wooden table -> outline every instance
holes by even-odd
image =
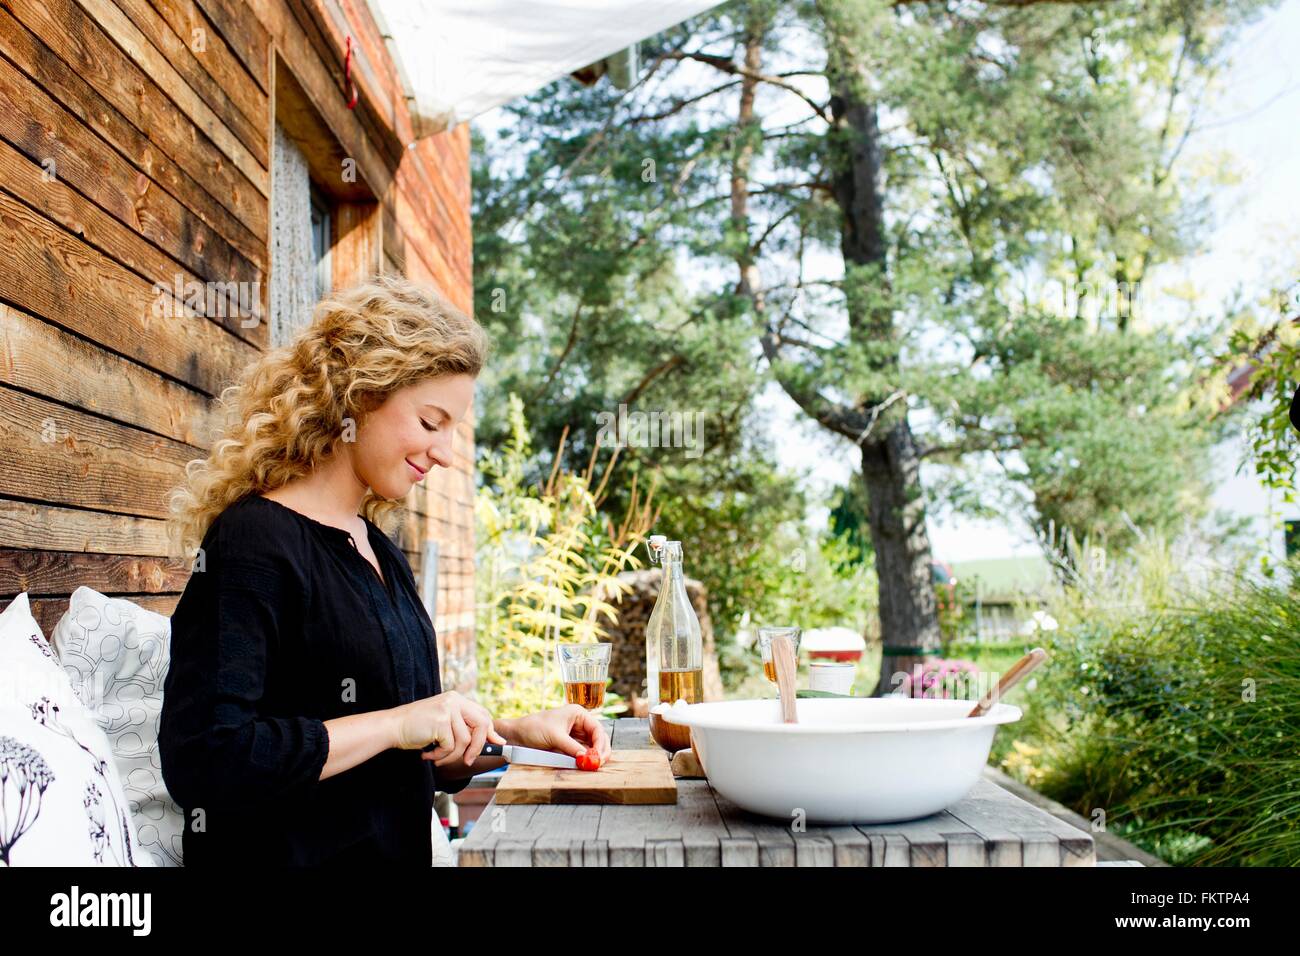
[[[807,826],[804,832],[793,832],[790,824],[742,811],[701,779],[678,779],[678,804],[641,806],[587,805],[497,805],[494,798],[458,849],[459,866],[1095,866],[1096,856],[1092,835],[1062,821],[983,778],[966,798],[939,814],[903,823],[850,826]],[[615,749],[654,748],[646,719],[605,720]]]

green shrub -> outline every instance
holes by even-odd
[[[1241,574],[1205,578],[1193,586],[1179,589],[1160,570],[1170,554],[1151,544],[1147,554],[1135,556],[1118,569],[1128,601],[1104,601],[1099,589],[1065,588],[1054,610],[1062,628],[1043,642],[1052,659],[1020,701],[1026,717],[999,739],[993,757],[1010,772],[1090,819],[1104,809],[1106,828],[1179,865],[1295,865],[1300,862],[1300,754],[1295,745],[1300,724],[1300,593],[1288,585],[1263,581]]]

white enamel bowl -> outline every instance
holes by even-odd
[[[984,717],[966,718],[975,701],[885,697],[881,698],[803,698],[796,701],[798,724],[782,724],[778,699],[713,702],[663,708],[663,719],[690,727],[696,753],[713,788],[742,809],[789,821],[801,807],[808,822],[849,824],[892,822],[930,816],[961,800],[975,785],[987,760],[997,726],[1021,719],[1021,709],[999,702]]]

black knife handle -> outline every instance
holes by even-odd
[[[492,743],[485,743],[480,752],[480,756],[503,756],[503,745]],[[427,753],[437,748],[437,743],[425,746],[422,750]]]

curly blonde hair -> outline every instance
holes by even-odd
[[[197,547],[214,519],[228,506],[248,496],[270,491],[312,471],[332,454],[349,424],[380,405],[394,391],[428,378],[454,374],[479,375],[489,347],[486,335],[477,322],[446,302],[431,286],[394,276],[381,275],[326,297],[315,306],[313,319],[289,344],[266,352],[246,370],[238,383],[223,390],[218,403],[225,414],[220,438],[213,443],[208,457],[188,462],[185,481],[170,495],[172,541],[187,554]],[[401,504],[368,492],[361,513],[381,526]]]

